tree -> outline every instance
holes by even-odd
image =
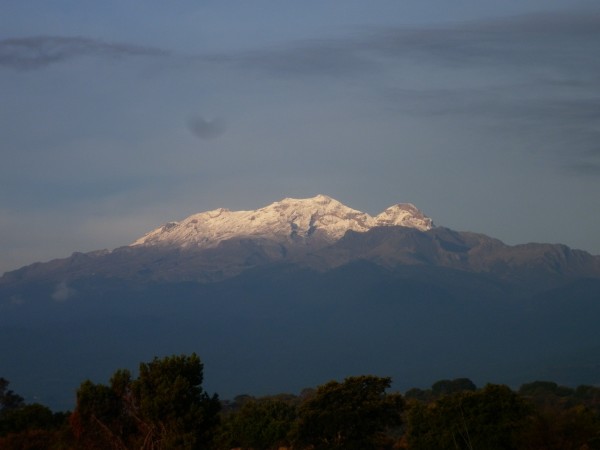
[[[20,396],[16,394],[11,390],[8,389],[9,381],[5,379],[0,377],[0,414],[7,411],[16,409],[22,407],[24,404],[24,399]]]
[[[140,363],[139,378],[132,380],[129,371],[118,370],[110,380],[110,387],[86,381],[80,386],[77,396],[77,407],[72,419],[73,426],[82,446],[86,448],[106,448],[123,449],[136,448],[157,450],[174,448],[183,449],[203,449],[210,441],[217,423],[220,404],[216,395],[210,396],[202,390],[203,366],[196,354],[153,359],[150,363]]]
[[[523,400],[506,386],[488,384],[484,389],[475,392],[465,391],[443,396],[431,403],[427,404],[416,402],[411,404],[408,414],[407,441],[411,449],[419,450],[438,449],[443,450],[470,449],[483,448],[490,450],[512,449],[516,447],[531,410]]]
[[[520,388],[518,392],[521,396],[528,397],[535,401],[537,403],[555,402],[559,398],[567,398],[574,395],[575,391],[569,387],[561,386],[554,382],[548,381],[533,381],[535,382],[523,384]]]
[[[47,407],[37,403],[26,404],[23,398],[7,388],[9,383],[6,379],[0,377],[0,449],[34,450],[41,449],[57,449],[70,448],[70,436],[67,425],[67,413],[54,413]]]
[[[600,449],[600,417],[593,411],[583,405],[568,407],[557,405],[540,405],[528,422],[523,438],[524,448],[552,450],[561,450]]]
[[[296,434],[298,444],[311,447],[316,450],[325,449],[367,450],[377,448],[387,429],[400,425],[404,401],[400,394],[385,394],[386,389],[390,387],[391,378],[371,376],[348,377],[342,382],[332,381],[317,388],[314,394],[301,404],[299,410],[299,417]]]
[[[476,391],[477,387],[469,378],[457,378],[452,380],[440,380],[434,383],[430,389],[424,390],[417,388],[412,388],[405,392],[405,397],[407,400],[411,399],[428,402],[439,398],[444,395],[448,395],[466,391]]]
[[[77,392],[77,406],[70,420],[74,433],[82,447],[88,449],[127,449],[138,437],[139,433],[134,418],[130,415],[128,410],[130,401],[129,388],[130,376],[128,371],[119,371],[111,378],[110,386],[95,384],[88,380],[82,383]],[[126,379],[128,380],[125,387],[121,383]]]
[[[600,389],[592,386],[580,386],[574,389],[548,381],[536,381],[521,386],[518,393],[528,401],[535,406],[535,411],[528,423],[527,431],[524,438],[530,448],[542,448],[550,450],[559,450],[596,449],[600,448]]]
[[[226,415],[222,422],[222,435],[221,439],[223,448],[232,448],[236,447],[249,448],[256,450],[266,450],[289,445],[289,437],[296,418],[296,407],[289,398],[273,397],[268,397],[257,399],[245,399],[241,407],[237,410]]]
[[[133,415],[140,423],[141,428],[146,431],[145,442],[160,443],[160,448],[200,448],[211,440],[214,429],[218,422],[217,414],[220,408],[220,404],[216,395],[210,396],[200,388],[203,378],[203,366],[195,353],[190,356],[174,356],[161,359],[156,358],[150,363],[140,365],[140,373],[138,379],[133,382],[131,388],[133,400]]]
[[[476,391],[476,386],[470,379],[466,378],[458,378],[451,380],[442,380],[438,381],[432,385],[431,390],[434,397],[439,397],[443,395],[447,395],[467,391]]]

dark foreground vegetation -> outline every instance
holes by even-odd
[[[306,389],[298,395],[286,394],[257,398],[243,394],[230,401],[221,401],[216,394],[210,395],[202,389],[203,365],[196,354],[162,358],[141,364],[137,379],[127,370],[117,370],[107,385],[84,381],[78,389],[76,409],[71,413],[55,412],[40,404],[26,404],[23,398],[9,389],[7,380],[0,378],[0,449],[153,449],[246,449],[265,450],[282,448],[324,450],[414,449],[419,450],[494,449],[569,450],[600,449],[600,387],[580,386],[574,389],[543,381],[525,384],[516,392],[506,386],[490,384],[478,389],[469,379],[440,380],[429,389],[411,389],[404,394],[388,393],[391,378],[371,376],[348,377],[342,382],[332,381],[313,389]]]

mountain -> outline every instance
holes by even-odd
[[[378,226],[404,226],[424,231],[432,228],[432,220],[426,217],[412,204],[399,204],[392,206],[374,218],[367,214],[350,208],[324,194],[308,199],[297,199],[287,198],[254,211],[232,211],[222,208],[193,215],[180,222],[170,222],[161,227],[150,232],[134,242],[131,246],[147,245],[187,248],[211,248],[226,240],[239,238],[272,240],[287,246],[322,246],[337,241],[348,231],[364,232]]]
[[[359,260],[371,261],[379,266],[390,268],[405,265],[444,267],[478,273],[489,273],[501,278],[530,283],[534,278],[543,283],[559,281],[586,276],[595,277],[600,274],[600,258],[562,245],[532,244],[509,246],[495,239],[479,234],[453,231],[443,227],[434,227],[433,221],[411,204],[396,204],[374,217],[350,208],[327,196],[319,195],[309,199],[284,199],[254,211],[230,211],[223,208],[192,215],[179,222],[170,222],[144,235],[129,245],[116,249],[74,254],[68,258],[33,264],[5,274],[0,280],[0,287],[45,280],[58,280],[63,283],[90,277],[107,277],[131,280],[214,282],[229,278],[256,267],[285,263],[324,271]]]
[[[104,250],[85,254],[74,253],[71,257],[42,264],[34,264],[6,274],[0,280],[0,284],[57,277],[66,282],[82,277],[103,276],[148,279],[203,281],[214,281],[236,275],[252,267],[275,262],[299,262],[312,252],[329,246],[340,240],[347,232],[367,232],[378,227],[401,227],[424,231],[433,229],[432,221],[411,204],[398,204],[390,207],[375,217],[350,208],[327,196],[319,195],[309,199],[285,199],[254,211],[232,211],[222,208],[193,215],[180,222],[170,222],[146,234],[129,245],[112,251]]]
[[[393,376],[398,389],[427,385],[441,378],[467,376],[478,382],[520,383],[545,378],[568,384],[600,384],[600,338],[596,324],[600,311],[600,257],[561,245],[541,244],[508,245],[485,235],[438,227],[412,204],[396,204],[374,217],[348,207],[325,195],[307,199],[285,199],[254,211],[213,210],[163,225],[122,248],[92,252],[23,267],[0,277],[0,376],[9,379],[15,391],[59,408],[72,408],[74,390],[85,377],[104,382],[116,367],[131,367],[156,355],[197,351],[206,363],[206,384],[225,397],[243,393],[262,394],[296,390],[353,374],[374,373]]]

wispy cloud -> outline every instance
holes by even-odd
[[[382,97],[392,111],[414,115],[460,119],[463,125],[475,120],[480,127],[483,122],[514,140],[522,137],[527,144],[522,147],[553,153],[557,162],[568,172],[589,175],[600,175],[597,149],[600,138],[598,123],[600,116],[600,64],[596,49],[600,47],[600,14],[530,14],[499,20],[460,24],[445,28],[409,30],[399,29],[381,32],[363,44],[375,54],[383,55],[390,60],[411,60],[439,68],[431,83],[423,82],[421,86],[391,83],[381,90]],[[490,75],[489,80],[480,77],[483,70]],[[469,87],[469,80],[476,80],[475,84]]]
[[[201,139],[213,139],[222,135],[226,130],[226,124],[224,120],[220,118],[215,118],[211,120],[207,120],[201,117],[194,117],[188,120],[188,128],[192,134]]]
[[[600,161],[594,162],[588,162],[584,161],[579,163],[573,164],[566,166],[566,169],[577,175],[592,176],[600,176]]]
[[[0,40],[0,67],[23,70],[30,69],[38,69],[53,64],[84,56],[119,58],[137,56],[163,56],[168,54],[166,50],[123,43],[108,43],[103,41],[82,37],[44,36],[22,38]]]
[[[362,29],[350,35],[336,38],[298,41],[257,50],[206,55],[178,55],[169,61],[189,70],[198,70],[198,61],[211,63],[208,70],[234,70],[235,76],[244,77],[251,71],[260,71],[270,78],[288,78],[301,81],[307,85],[316,77],[365,83],[365,88],[382,95],[377,99],[394,113],[486,119],[495,127],[529,136],[538,134],[541,145],[551,141],[551,148],[562,146],[564,166],[568,167],[595,160],[589,154],[596,146],[600,133],[596,124],[600,116],[600,61],[596,53],[600,45],[600,13],[572,13],[530,14],[493,20],[483,20],[432,27],[409,28],[405,27]],[[0,67],[16,69],[35,69],[85,56],[109,58],[169,56],[166,50],[123,43],[111,43],[83,37],[39,36],[0,40]],[[215,139],[227,131],[224,120],[193,117],[187,121],[187,129],[199,139]],[[481,71],[491,74],[493,79],[487,80]],[[411,72],[416,66],[422,78]],[[470,79],[477,84],[469,87]]]
[[[600,37],[600,13],[577,13],[530,14],[493,20],[482,20],[435,27],[388,27],[384,29],[360,30],[352,35],[342,38],[320,39],[297,42],[275,48],[244,52],[240,54],[223,57],[222,60],[236,61],[245,67],[262,69],[276,75],[287,76],[324,75],[348,76],[357,72],[380,69],[391,62],[410,59],[425,60],[434,64],[454,66],[471,66],[475,65],[533,67],[544,65],[563,69],[568,63],[585,59],[586,64],[600,69],[600,63],[594,50]]]
[[[600,68],[600,62],[592,50],[600,36],[600,13],[574,13],[530,14],[499,19],[467,22],[435,27],[395,27],[362,29],[346,37],[298,41],[269,48],[236,53],[204,55],[188,55],[187,59],[207,61],[218,64],[237,63],[246,68],[255,68],[286,76],[303,76],[308,74],[343,75],[379,68],[386,59],[425,58],[438,64],[516,64],[536,65],[544,61],[556,66],[563,66],[570,60],[587,57],[588,63]],[[112,57],[167,55],[171,53],[163,49],[126,43],[112,43],[85,37],[51,36],[35,36],[0,40],[0,66],[22,69],[36,68],[86,55]],[[589,45],[580,45],[586,40]]]
[[[600,63],[593,50],[597,41],[600,37],[600,15],[596,13],[556,13],[552,14],[530,14],[500,19],[460,23],[443,27],[425,27],[416,29],[396,28],[374,33],[372,38],[363,42],[364,47],[391,57],[417,57],[453,65],[517,65],[521,68],[546,64],[555,67],[564,67],[569,61],[586,59],[587,63],[600,68]]]
[[[58,302],[62,302],[66,301],[75,295],[76,291],[70,287],[69,287],[67,283],[63,281],[55,286],[54,291],[52,295],[52,299]]]
[[[356,73],[374,69],[374,63],[368,54],[363,54],[359,47],[355,45],[353,40],[331,40],[323,40],[307,41],[275,49],[246,52],[240,55],[234,55],[232,59],[237,61],[244,69],[261,69],[278,76],[289,77],[294,77],[312,75],[320,75],[342,77],[352,76]]]

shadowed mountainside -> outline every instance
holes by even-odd
[[[490,381],[515,385],[535,379],[551,379],[563,384],[596,384],[600,382],[600,336],[597,332],[597,319],[600,315],[600,257],[560,245],[536,244],[509,246],[487,236],[438,227],[423,231],[402,226],[381,226],[364,232],[348,231],[340,239],[328,244],[294,246],[294,241],[237,237],[208,248],[139,245],[83,254],[28,266],[5,274],[0,280],[0,347],[2,376],[12,381],[17,391],[59,409],[73,408],[74,390],[83,378],[105,381],[115,367],[128,367],[158,355],[197,352],[206,363],[206,386],[226,397],[242,393],[258,395],[302,389],[335,378],[364,373],[392,376],[398,389],[427,385],[438,379],[466,376],[480,384]]]

